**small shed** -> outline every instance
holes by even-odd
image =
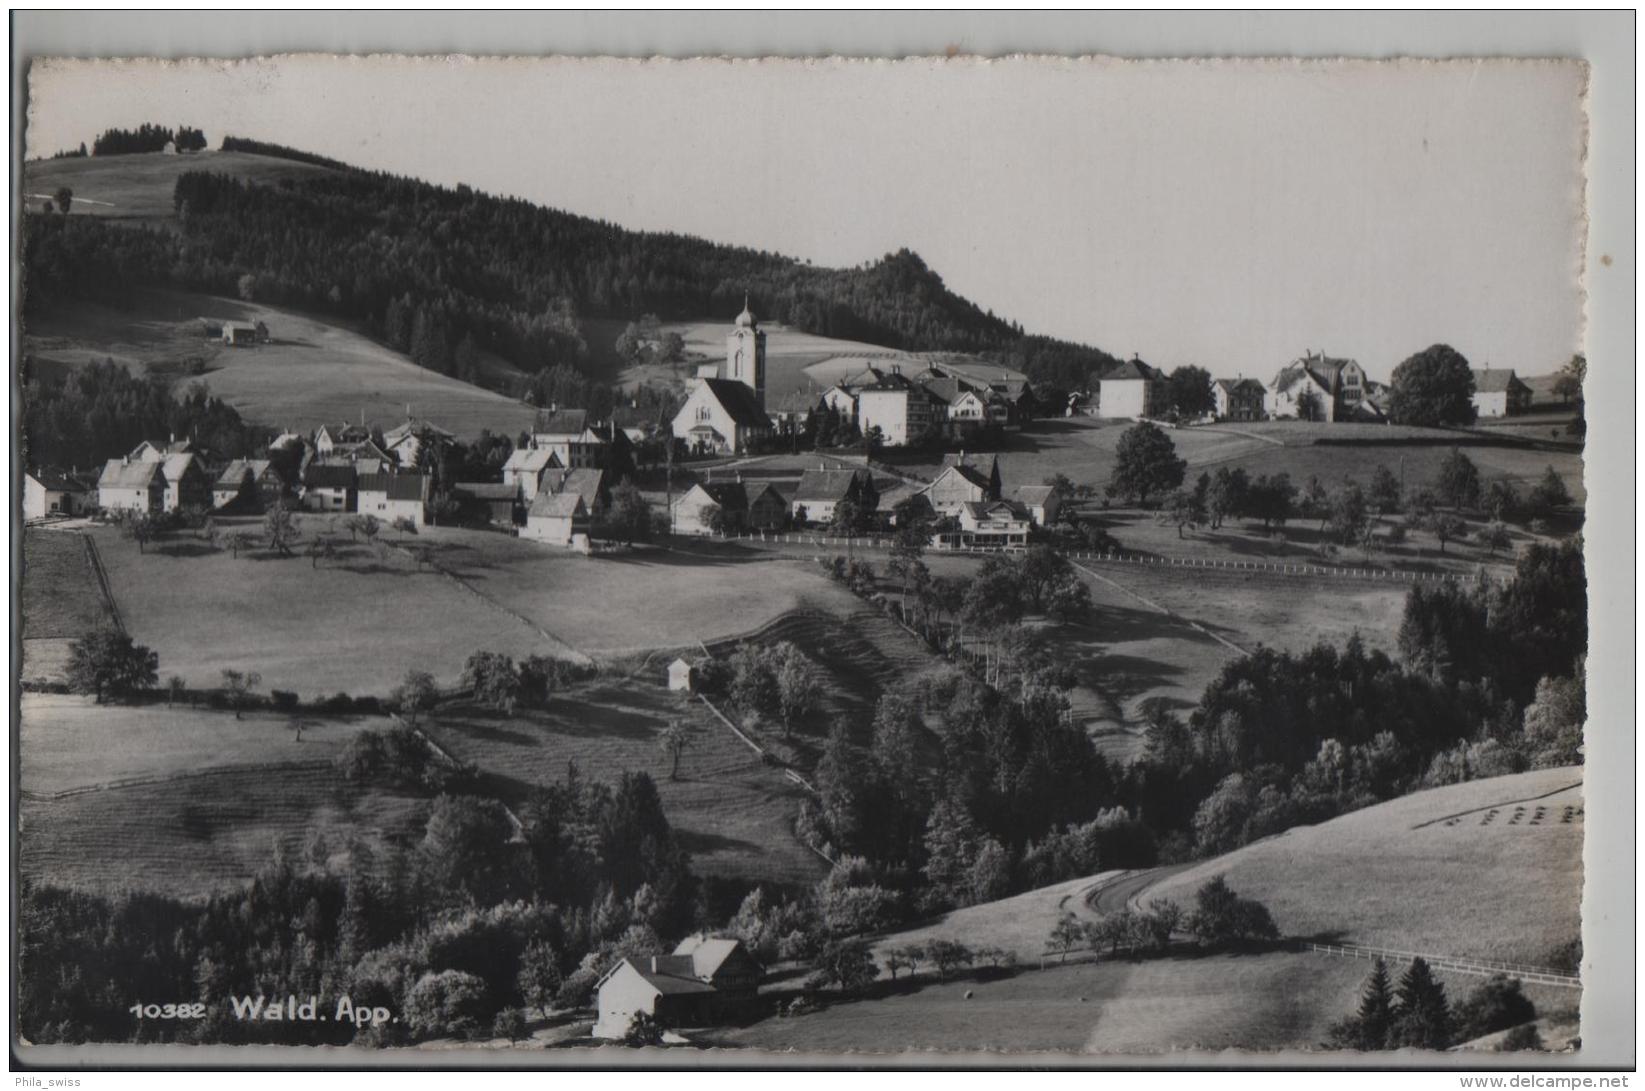
[[[668,666],[668,688],[672,691],[682,691],[689,692],[693,690],[695,681],[695,669],[693,665],[683,658],[677,658]]]

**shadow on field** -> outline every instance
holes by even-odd
[[[461,719],[443,718],[441,726],[449,732],[474,739],[519,746],[540,747],[542,743],[539,737],[498,725],[477,721],[475,713],[469,712]]]
[[[675,827],[674,832],[675,838],[680,847],[692,855],[704,855],[718,851],[735,850],[757,852],[763,851],[766,847],[743,839],[728,837],[724,835]],[[668,782],[666,778],[662,778],[658,787],[664,787]]]
[[[579,738],[592,737],[610,738],[617,737],[632,740],[649,740],[655,735],[660,725],[656,716],[625,709],[587,699],[572,697],[562,697],[555,701],[555,715],[552,720],[538,721],[533,717],[532,722],[541,724],[544,729],[559,735]]]

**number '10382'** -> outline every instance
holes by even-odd
[[[204,1002],[175,1004],[134,1004],[128,1009],[137,1019],[196,1019],[204,1017],[206,1006]]]

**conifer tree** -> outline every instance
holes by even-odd
[[[1451,1017],[1443,985],[1435,979],[1428,964],[1422,958],[1415,958],[1400,980],[1397,992],[1398,1012],[1389,1046],[1431,1049],[1445,1049],[1451,1042]]]

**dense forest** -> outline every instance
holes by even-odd
[[[134,283],[165,282],[366,321],[384,340],[433,370],[477,379],[473,349],[488,349],[529,375],[560,363],[586,370],[588,354],[580,317],[622,317],[648,312],[674,319],[736,313],[746,296],[761,316],[813,333],[910,350],[947,350],[979,354],[1025,371],[1033,380],[1063,388],[1080,386],[1115,359],[1098,349],[1032,335],[951,292],[919,256],[905,248],[859,268],[826,269],[783,256],[670,233],[641,232],[512,199],[357,169],[267,186],[205,171],[184,173],[174,189],[179,231],[153,232],[36,217],[25,248],[32,303],[60,292],[114,301]],[[224,147],[337,166],[330,160],[234,137]]]
[[[106,156],[158,152],[164,150],[167,144],[174,144],[176,150],[181,152],[203,150],[208,146],[203,130],[180,125],[174,130],[156,124],[144,123],[134,130],[108,129],[94,139],[91,155]]]

